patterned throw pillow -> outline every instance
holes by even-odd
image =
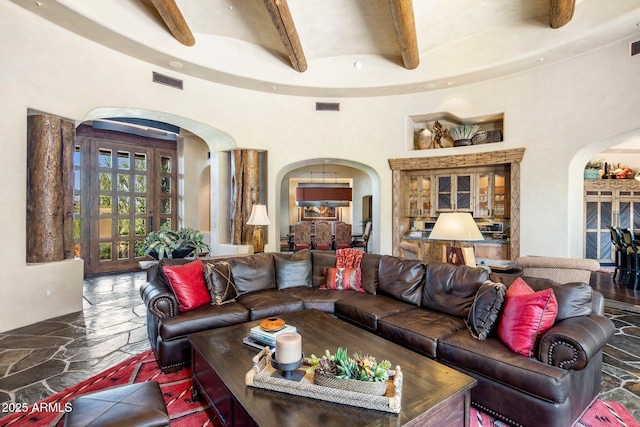
[[[237,290],[233,281],[229,262],[225,260],[214,260],[212,261],[207,261],[204,265],[204,276],[207,288],[211,296],[212,304],[221,305],[230,302],[234,302],[238,294]]]
[[[487,280],[481,285],[476,294],[474,301],[471,306],[467,321],[467,325],[472,335],[479,340],[485,340],[491,332],[498,318],[498,316],[503,305],[507,288],[504,284]]]
[[[365,292],[361,285],[361,268],[325,268],[325,283],[319,287],[324,290],[332,289],[331,290],[347,291],[350,290],[361,292]]]
[[[364,252],[357,249],[349,248],[345,248],[336,250],[336,268],[359,268],[364,254]]]

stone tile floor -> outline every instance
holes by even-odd
[[[137,290],[146,279],[145,272],[135,272],[88,278],[84,280],[84,311],[48,320],[0,334],[0,409],[2,402],[33,403],[86,379],[130,357],[150,348],[146,332],[146,310]],[[605,349],[601,394],[601,399],[622,402],[636,419],[640,421],[640,306],[613,302],[608,304],[606,312],[616,325],[616,334]],[[0,419],[7,414],[0,411]]]
[[[146,309],[139,294],[139,286],[147,281],[145,272],[135,272],[88,278],[84,280],[84,300],[83,311],[51,319],[0,334],[0,410],[3,402],[24,402],[31,404],[88,378],[126,359],[150,348],[146,330]],[[7,411],[0,411],[0,417],[7,415]]]

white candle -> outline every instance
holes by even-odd
[[[285,364],[298,362],[302,357],[302,348],[301,335],[297,333],[281,333],[276,338],[276,351],[275,355],[276,361],[281,364]]]

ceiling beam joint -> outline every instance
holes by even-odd
[[[555,29],[559,28],[565,25],[570,22],[573,17],[574,13],[575,5],[575,0],[551,0],[550,5],[549,22],[551,27]]]
[[[405,68],[412,70],[418,67],[419,63],[419,52],[416,31],[415,20],[413,11],[412,0],[389,0],[389,3],[394,23],[395,29],[401,52]]]
[[[151,0],[153,4],[171,33],[177,41],[186,46],[193,46],[195,43],[195,39],[179,8],[174,0]]]
[[[278,32],[286,52],[294,69],[299,72],[304,72],[307,68],[307,62],[302,47],[288,4],[286,0],[263,0],[272,21]]]

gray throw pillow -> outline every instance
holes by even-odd
[[[229,262],[233,279],[239,295],[269,289],[275,289],[275,271],[273,258],[271,254],[263,253],[258,254],[230,258]]]
[[[290,255],[284,254],[274,254],[276,284],[278,290],[296,287],[311,287],[312,270],[311,257],[311,252],[308,250],[303,250]]]
[[[485,340],[491,332],[499,316],[500,311],[504,303],[507,288],[504,284],[486,280],[480,287],[477,292],[469,312],[467,320],[467,325],[472,335],[479,340]]]
[[[535,291],[539,291],[549,288],[553,289],[558,305],[558,312],[556,318],[556,322],[572,317],[587,316],[592,313],[592,308],[593,290],[589,284],[581,282],[573,282],[561,284],[549,279],[522,276],[523,280]],[[508,288],[518,275],[502,275],[492,273],[491,280],[498,281],[504,283]]]

